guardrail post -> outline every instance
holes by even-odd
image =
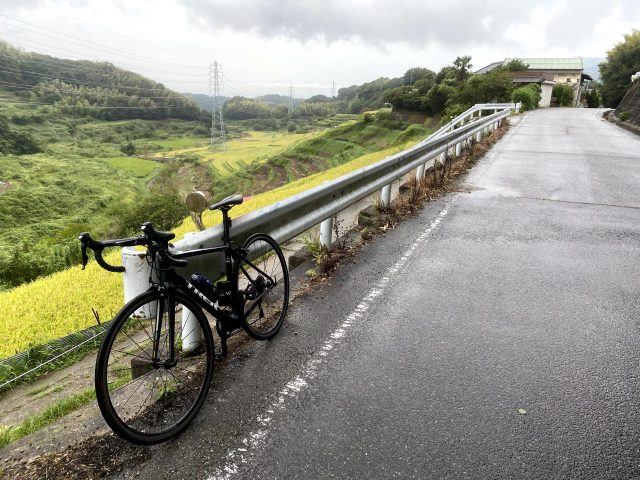
[[[126,303],[138,295],[148,290],[150,286],[149,281],[151,274],[151,269],[150,265],[147,261],[146,255],[146,251],[138,251],[131,247],[126,247],[122,249],[122,264],[125,268],[123,275],[124,301]]]
[[[333,217],[329,217],[320,223],[320,245],[326,249],[330,249],[332,241]]]
[[[423,179],[425,171],[425,165],[423,164],[419,166],[418,166],[416,170],[416,181],[419,182]]]
[[[460,156],[462,148],[462,142],[458,142],[456,145],[455,150],[455,156],[458,157]]]
[[[183,307],[182,310],[182,344],[183,352],[189,352],[196,349],[202,345],[203,334],[196,317],[187,308]]]
[[[388,184],[383,187],[381,191],[380,197],[382,206],[385,207],[389,206],[389,205],[391,201],[391,184]]]

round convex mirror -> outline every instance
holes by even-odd
[[[187,206],[192,212],[199,213],[203,212],[207,206],[207,201],[205,196],[203,192],[199,191],[195,191],[189,194],[188,194],[185,201]]]

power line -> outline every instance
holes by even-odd
[[[157,44],[152,43],[143,39],[124,34],[114,30],[109,29],[99,24],[91,22],[83,18],[67,13],[65,13],[65,18],[73,18],[85,24],[93,26],[126,39],[144,43],[156,49],[158,48]],[[187,57],[196,60],[200,65],[204,65],[208,64],[208,60],[204,60],[201,58],[195,57],[187,54],[183,51],[175,49],[164,47],[164,50],[170,51],[178,54],[182,57]],[[55,13],[59,13],[58,10],[53,9],[43,4],[38,6],[40,7]]]
[[[113,66],[115,68],[123,68],[118,66],[112,61],[100,61],[83,54],[79,54],[87,58],[75,59],[61,59],[52,55],[56,55],[48,51],[29,46],[30,49],[38,50],[42,52],[37,55],[48,56],[52,58],[29,58],[29,62],[48,64],[58,64],[67,66],[68,62],[90,62],[96,64],[105,64]],[[186,73],[169,71],[162,69],[157,69],[145,66],[141,66],[144,71],[157,72],[170,75],[181,76],[190,78],[197,77],[208,77],[207,74]],[[21,37],[9,34],[3,33],[5,35],[17,38],[26,43],[33,43],[41,45],[48,45],[43,43],[31,40],[25,40]],[[128,64],[117,60],[117,64],[131,68],[141,68],[140,64],[136,65]],[[87,69],[91,69],[91,67],[80,65],[74,65],[74,68]],[[62,49],[58,50],[67,52],[77,56],[78,53],[70,50]],[[201,71],[205,68],[198,67]]]
[[[59,108],[75,108],[88,109],[86,108],[95,109],[154,109],[177,108],[190,108],[194,106],[188,104],[180,105],[173,105],[151,106],[108,106],[86,105],[67,105],[56,103],[48,103],[24,101],[10,101],[8,102],[0,102],[6,104],[24,105],[45,106],[53,106]]]
[[[58,77],[54,75],[50,75],[32,71],[24,70],[8,67],[0,67],[0,71],[6,71],[4,72],[30,76],[41,77],[53,80],[59,80],[73,83],[73,84],[99,87],[125,89],[148,90],[154,90],[165,91],[170,90],[165,87],[147,87],[130,85],[110,84],[104,84],[93,82],[88,82],[75,79],[72,78]],[[144,77],[141,77],[146,81],[158,84],[160,84]]]
[[[71,38],[86,44],[95,46],[99,49],[117,53],[124,56],[142,59],[150,62],[187,68],[192,68],[191,65],[180,64],[142,55],[134,54],[124,51],[86,40],[82,38],[67,34],[45,27],[0,13],[0,16],[47,31],[54,33],[60,36]],[[69,41],[61,38],[51,37],[70,43],[73,43]],[[40,35],[52,37],[52,36],[37,32],[33,32]]]

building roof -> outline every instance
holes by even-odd
[[[480,69],[475,72],[477,74],[484,74],[489,72],[503,65],[503,61],[497,61],[499,62],[494,62]]]
[[[583,70],[583,64],[582,57],[573,57],[571,58],[518,58],[517,59],[529,65],[529,70],[542,70],[546,71],[553,70]],[[504,62],[505,63],[517,58],[515,58],[506,58]]]

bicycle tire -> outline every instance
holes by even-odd
[[[129,301],[116,315],[103,341],[96,361],[95,380],[96,395],[99,407],[106,422],[117,435],[132,443],[149,445],[163,442],[181,433],[191,422],[202,406],[209,390],[213,373],[214,346],[211,328],[201,309],[182,292],[176,290],[173,305],[169,304],[166,291],[150,290]],[[169,357],[167,349],[170,342],[167,326],[171,309],[175,312],[175,363],[161,363]],[[161,362],[152,362],[154,346],[153,335],[159,318],[161,321],[157,357]],[[180,304],[193,315],[185,324],[177,311]],[[199,345],[187,352],[185,345]],[[200,335],[194,325],[200,327]]]
[[[253,338],[259,340],[267,340],[276,335],[284,320],[287,312],[289,297],[289,277],[285,259],[281,249],[273,238],[266,234],[259,233],[251,236],[245,240],[242,247],[253,259],[241,258],[234,266],[234,276],[237,280],[239,300],[243,306],[243,329]]]

